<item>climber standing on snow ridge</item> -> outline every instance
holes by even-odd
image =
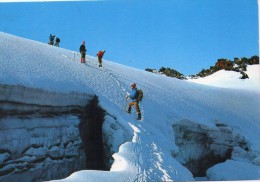
[[[132,83],[131,86],[132,91],[131,94],[126,96],[126,98],[130,98],[132,101],[129,103],[127,112],[130,113],[131,113],[131,109],[132,105],[134,105],[137,113],[138,115],[138,116],[137,120],[141,120],[141,114],[139,106],[138,91],[136,87],[136,84],[134,83]]]
[[[49,45],[53,45],[54,43],[54,41],[55,35],[50,34],[49,37]]]
[[[98,66],[101,67],[102,67],[102,59],[105,52],[105,50],[101,51],[100,50],[97,54],[98,60]]]
[[[82,44],[79,49],[81,56],[81,63],[85,63],[85,58],[86,52],[85,41],[83,41]]]
[[[60,39],[61,38],[56,37],[54,46],[55,46],[59,47]]]

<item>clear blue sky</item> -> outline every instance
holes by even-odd
[[[259,55],[258,50],[258,11],[257,0],[124,0],[120,1],[72,2],[45,2],[23,3],[0,3],[0,31],[35,40],[48,43],[49,34],[51,33],[61,38],[60,47],[72,50],[77,52],[83,40],[86,40],[87,54],[95,56],[99,49],[106,50],[105,59],[122,64],[142,69],[149,68],[153,68],[158,69],[163,66],[172,68],[186,75],[194,74],[212,65],[220,58],[225,58],[233,60],[234,57],[250,57],[254,55]]]

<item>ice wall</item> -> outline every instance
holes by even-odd
[[[188,120],[181,120],[181,121],[173,125],[175,136],[175,142],[179,149],[179,153],[175,157],[185,166],[192,172],[195,177],[201,176],[205,176],[208,168],[218,163],[224,162],[226,160],[231,158],[231,154],[233,149],[233,142],[232,129],[224,125],[218,124],[213,128]]]
[[[218,172],[214,171],[215,167],[221,164],[226,161],[230,161],[245,162],[249,165],[255,166],[259,166],[259,159],[257,153],[251,150],[248,143],[243,136],[238,133],[234,133],[232,128],[223,123],[219,121],[215,121],[215,126],[210,127],[199,123],[194,121],[186,120],[181,120],[173,125],[173,127],[175,138],[175,142],[179,149],[178,153],[172,155],[182,164],[190,170],[195,177],[203,177],[207,176],[208,180],[216,180],[213,176]],[[253,178],[245,178],[248,179],[255,179]],[[218,178],[219,181],[222,178]]]
[[[67,94],[47,91],[45,90],[32,88],[16,85],[0,85],[0,175],[0,181],[40,181],[54,179],[58,179],[66,177],[73,172],[86,168],[86,159],[78,127],[80,122],[80,117],[84,111],[84,106],[94,97],[86,94],[71,93]]]

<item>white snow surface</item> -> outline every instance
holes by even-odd
[[[97,67],[97,58],[90,56],[86,56],[87,64],[82,64],[78,55],[71,51],[0,32],[0,84],[21,85],[63,93],[76,92],[80,94],[96,94],[99,98],[100,104],[107,112],[116,117],[119,125],[124,127],[130,134],[130,139],[122,144],[113,156],[114,162],[110,171],[103,171],[85,170],[74,173],[67,178],[59,181],[81,182],[86,181],[179,181],[194,180],[192,174],[176,160],[172,157],[171,153],[179,151],[175,144],[174,133],[171,125],[185,118],[214,128],[216,120],[233,128],[233,132],[245,137],[253,151],[260,156],[260,118],[259,65],[250,66],[247,72],[250,80],[241,80],[227,72],[218,72],[211,77],[207,78],[207,85],[203,85],[180,80],[159,75],[104,60],[102,69]],[[130,115],[124,112],[125,102],[125,96],[130,90],[130,84],[133,82],[137,83],[137,87],[144,91],[144,98],[141,104],[143,117],[142,121],[135,120],[135,115]],[[247,179],[248,174],[253,175],[251,179],[260,179],[259,169],[254,164],[242,168],[240,163],[225,162],[226,166],[234,166],[240,174],[236,175],[231,171],[227,178],[220,178],[224,180],[240,180]],[[123,137],[123,130],[112,141],[116,144],[121,142]],[[218,75],[229,78],[222,86],[218,80]],[[219,167],[213,174],[218,174],[224,168]],[[253,173],[251,169],[259,171]]]
[[[254,178],[258,176],[259,176],[260,170],[260,166],[255,166],[249,163],[245,162],[229,160],[226,161],[226,162],[218,164],[211,168],[207,170],[207,176],[213,181],[230,180],[239,179],[250,180],[254,180],[258,178]]]
[[[249,76],[249,79],[239,79],[242,75],[238,72],[221,70],[213,74],[206,77],[195,79],[188,79],[188,81],[201,84],[215,86],[215,87],[226,88],[232,88],[239,89],[250,90],[258,92],[260,89],[260,66],[259,64],[257,65],[248,65],[247,67],[247,71],[244,72]]]

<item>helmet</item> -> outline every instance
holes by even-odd
[[[131,88],[135,88],[136,86],[135,82],[134,84],[133,82],[131,85]]]
[[[82,44],[85,44],[85,41],[83,41]]]

